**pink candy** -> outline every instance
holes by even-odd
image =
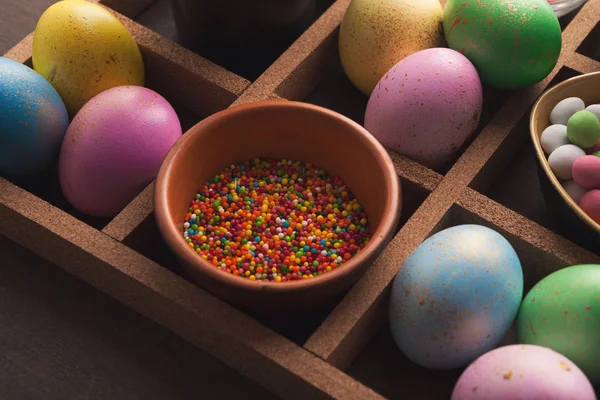
[[[594,189],[600,189],[600,157],[592,155],[587,155],[576,159],[572,167],[572,173],[573,179],[578,185],[587,190]]]
[[[598,223],[600,223],[600,190],[591,190],[583,196],[580,202],[580,206],[583,211],[593,220]]]

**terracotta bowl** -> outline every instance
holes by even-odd
[[[543,131],[550,125],[549,116],[552,109],[562,100],[569,97],[580,97],[586,105],[600,103],[600,72],[575,77],[564,81],[548,90],[539,98],[532,111],[530,122],[530,131],[538,160],[538,174],[545,199],[551,211],[555,214],[558,227],[562,234],[572,241],[590,249],[596,253],[600,253],[600,225],[590,218],[566,192],[550,168],[547,158],[540,144],[540,137]]]
[[[261,308],[301,308],[333,298],[348,288],[361,277],[381,252],[392,237],[398,224],[401,206],[401,190],[398,176],[386,151],[362,126],[333,111],[306,103],[282,101],[270,101],[249,104],[227,109],[203,120],[188,131],[174,146],[163,161],[155,184],[154,210],[159,229],[165,241],[181,262],[190,279],[213,294],[234,305],[260,304]],[[267,157],[310,162],[343,179],[367,211],[372,238],[360,253],[335,270],[314,279],[281,283],[252,281],[221,271],[197,255],[182,238],[183,220],[192,198],[208,179],[229,165],[246,161],[258,157]]]

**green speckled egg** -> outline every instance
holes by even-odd
[[[483,82],[491,86],[512,90],[532,85],[544,79],[554,68],[560,54],[562,42],[560,25],[557,18],[547,0],[448,0],[444,11],[443,28],[449,47],[466,55],[477,69]]]
[[[550,348],[564,355],[580,367],[594,385],[600,384],[600,265],[578,265],[559,270],[540,281],[527,295],[520,308],[517,328],[518,342],[524,344],[532,344]]]

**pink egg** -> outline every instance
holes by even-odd
[[[369,131],[385,146],[431,168],[438,169],[444,167],[454,158],[455,154],[476,129],[481,115],[483,101],[482,86],[476,70],[469,60],[459,52],[445,48],[433,48],[417,52],[407,57],[392,67],[380,81],[370,96],[365,115],[365,128]]]
[[[95,96],[76,114],[67,131],[61,149],[59,164],[59,174],[62,191],[69,202],[81,212],[94,216],[114,216],[120,211],[142,190],[155,178],[161,163],[167,152],[182,134],[180,122],[173,108],[162,96],[147,88],[136,86],[122,86],[107,90]]]
[[[584,212],[593,220],[598,223],[600,223],[600,190],[591,190],[584,195],[580,201],[579,205]]]
[[[572,175],[573,179],[578,185],[587,190],[594,189],[600,189],[600,157],[593,155],[586,155],[575,160],[572,167]]]
[[[510,345],[495,349],[485,354],[472,363],[463,373],[456,384],[452,396],[452,400],[490,399],[517,400],[541,399],[548,400],[596,400],[593,387],[582,371],[571,361],[562,355],[548,348],[532,345]]]

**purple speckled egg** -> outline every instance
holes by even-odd
[[[532,345],[512,345],[498,348],[487,353],[476,360],[463,372],[454,389],[451,400],[499,399],[506,400],[531,400],[535,399],[554,400],[596,400],[593,387],[582,371],[571,361],[562,355],[548,348]]]
[[[476,69],[468,59],[458,52],[445,48],[430,48],[410,55],[392,67],[379,82],[369,99],[365,116],[365,128],[373,134],[384,146],[433,169],[438,169],[447,165],[464,143],[474,132],[479,122],[483,103],[482,86]]]
[[[120,86],[105,91],[95,96],[76,114],[67,131],[61,149],[59,161],[59,176],[62,190],[68,201],[78,210],[92,216],[114,216],[154,179],[162,161],[171,147],[182,136],[182,129],[177,115],[173,108],[162,96],[147,88],[136,86]]]

